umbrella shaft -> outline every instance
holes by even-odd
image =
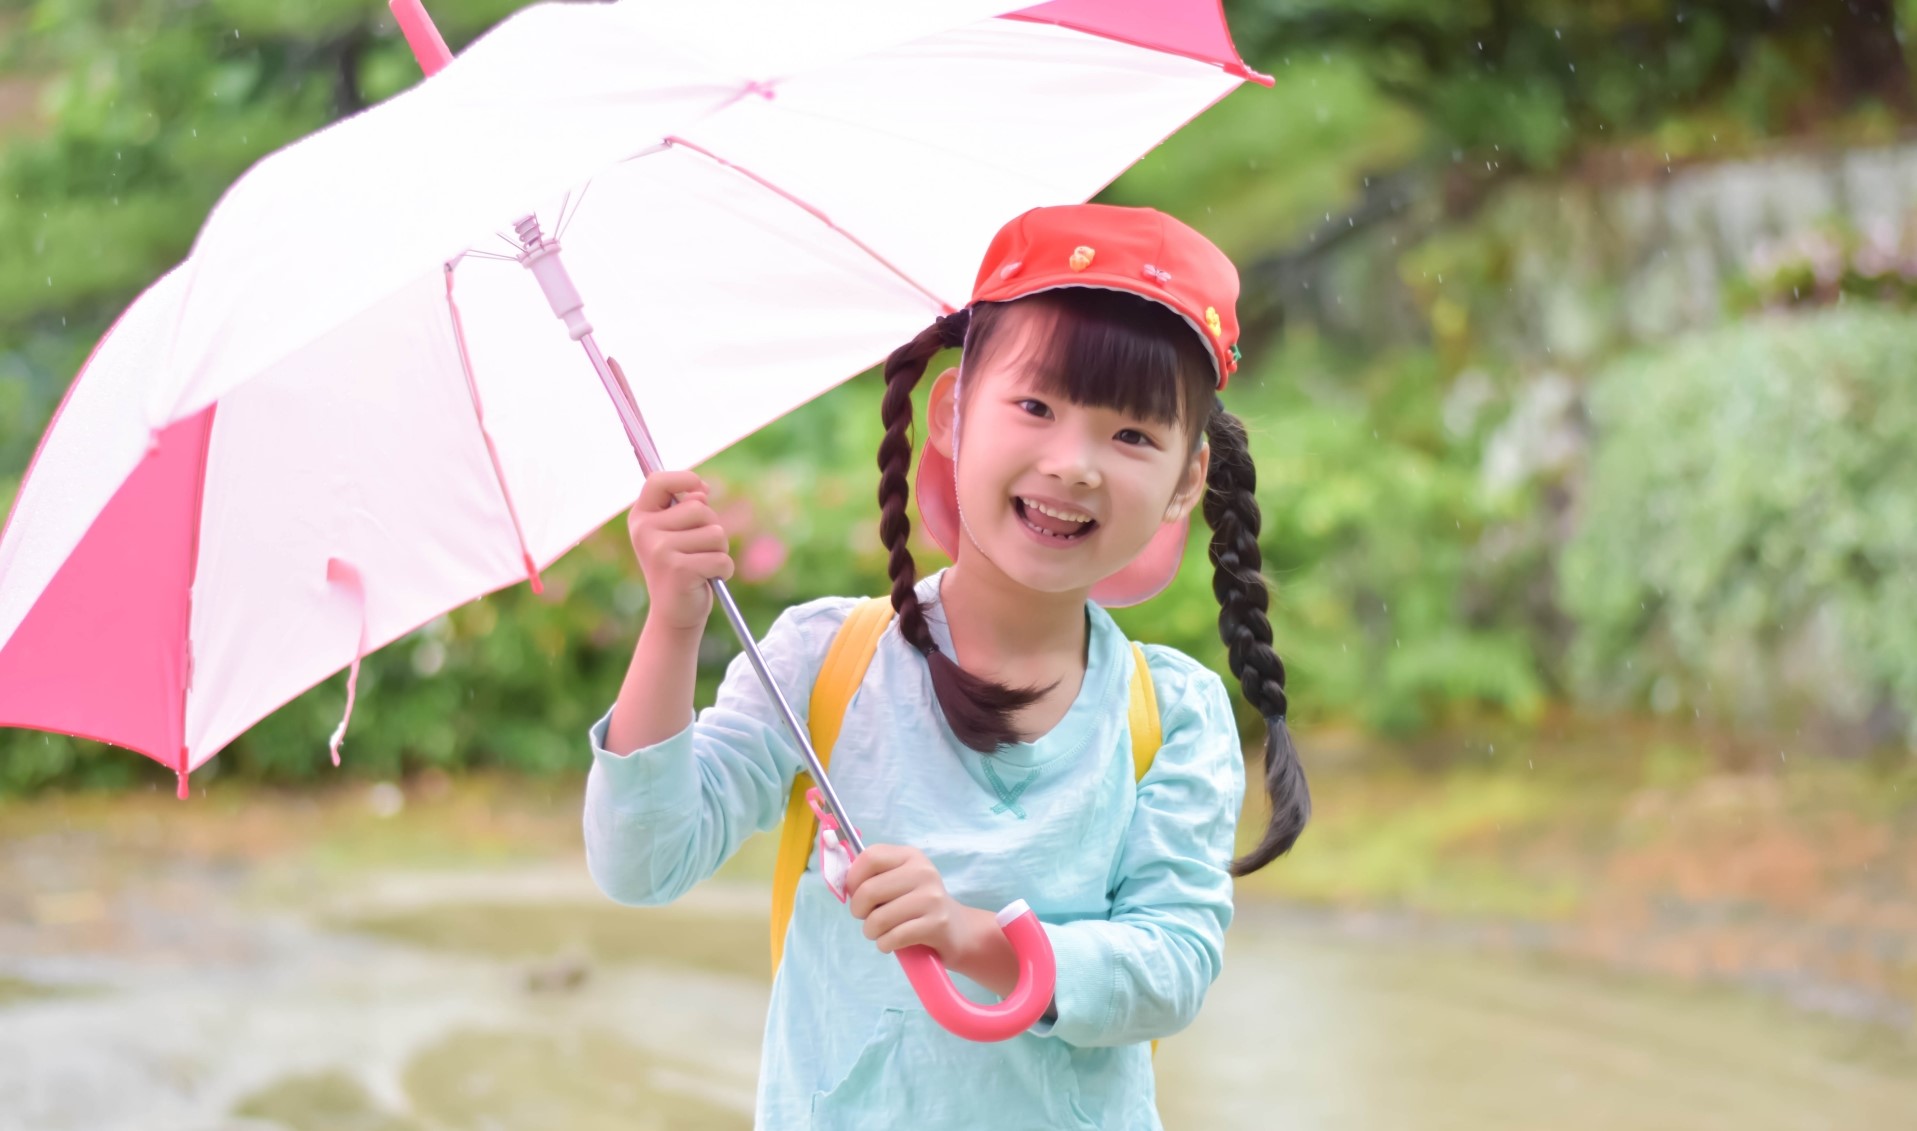
[[[801,724],[765,663],[749,627],[722,579],[714,578],[708,582],[760,680],[775,705],[803,757],[812,778],[840,826],[840,835],[855,856],[864,850],[862,840],[839,799],[811,743],[805,726]],[[648,476],[663,469],[663,463],[627,385],[609,363],[589,331],[579,339],[616,408],[643,471]]]

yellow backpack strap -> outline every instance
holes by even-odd
[[[831,755],[849,702],[862,681],[882,635],[894,616],[888,597],[872,597],[857,604],[836,633],[813,686],[808,713],[808,732],[821,765],[829,771]],[[795,901],[797,884],[810,859],[817,823],[804,796],[813,783],[810,774],[801,768],[794,780],[782,826],[772,892],[770,949],[772,970],[776,975]]]
[[[1157,701],[1146,655],[1137,641],[1131,644],[1135,665],[1134,676],[1130,683],[1129,720],[1136,782],[1143,781],[1163,740]],[[1153,1039],[1151,1046],[1154,1060],[1159,1041]]]
[[[1142,647],[1135,641],[1131,643],[1135,665],[1134,677],[1131,681],[1129,715],[1135,776],[1135,782],[1141,781],[1149,770],[1162,741],[1160,719],[1157,702],[1147,659]]]

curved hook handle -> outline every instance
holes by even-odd
[[[998,913],[997,918],[1019,960],[1019,980],[1012,993],[996,1005],[982,1005],[963,996],[951,981],[937,952],[926,946],[905,947],[896,954],[919,999],[936,1022],[954,1035],[977,1042],[1000,1041],[1016,1036],[1038,1021],[1053,998],[1055,986],[1055,958],[1048,939],[1037,917],[1024,900],[1017,900]]]

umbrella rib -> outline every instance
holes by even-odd
[[[729,170],[736,172],[806,212],[849,242],[899,279],[935,303],[943,314],[952,314],[956,309],[931,290],[913,278],[855,235],[836,224],[822,210],[746,168],[715,154],[701,146],[675,134],[665,139],[668,146],[682,148],[698,154]]]
[[[555,241],[562,237],[572,221],[576,218],[583,204],[584,197],[590,189],[592,182],[590,178],[580,187],[577,199],[569,198],[571,205],[571,210],[569,214],[562,208],[561,218],[554,236]]]
[[[206,422],[200,440],[190,522],[188,580],[182,629],[182,674],[180,700],[180,745],[177,757],[177,798],[187,799],[190,751],[187,736],[187,716],[194,679],[193,618],[193,596],[199,577],[200,553],[207,470],[214,424],[218,417],[218,401],[205,408]]]
[[[531,553],[492,435],[486,426],[483,407],[476,379],[471,364],[462,322],[454,296],[454,271],[450,263],[445,270],[445,296],[457,347],[461,371],[465,381],[476,424],[484,442],[509,517],[531,588],[536,594],[544,591],[537,564]]]

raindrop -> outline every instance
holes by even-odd
[[[1575,73],[1576,70],[1574,62],[1568,65],[1571,73]]]

